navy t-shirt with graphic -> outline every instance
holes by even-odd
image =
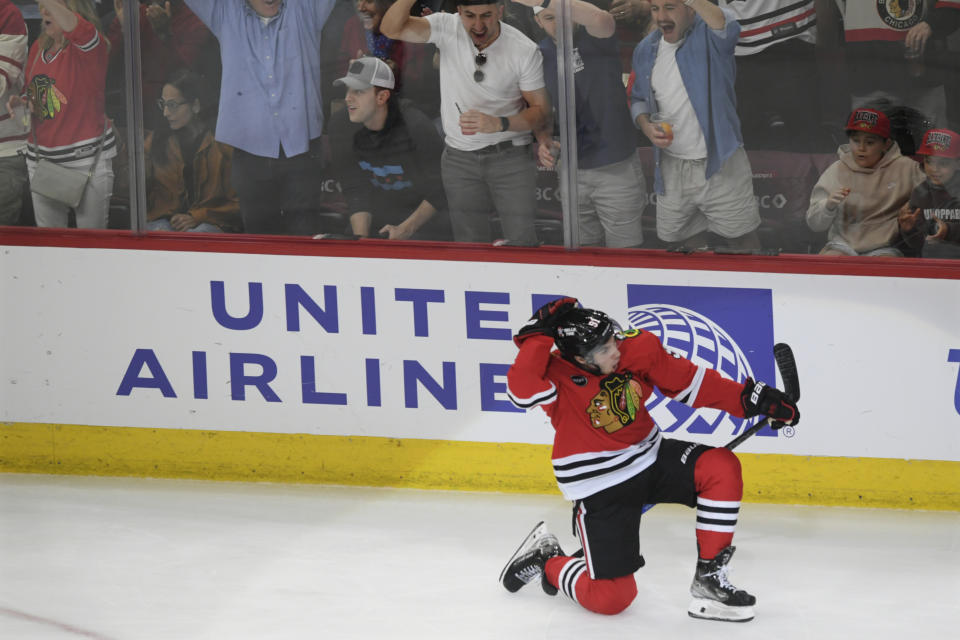
[[[578,166],[582,169],[591,169],[622,161],[634,153],[636,146],[636,131],[630,117],[627,95],[623,81],[617,41],[616,37],[594,38],[582,26],[573,33],[577,132],[578,142]],[[547,37],[539,43],[544,62],[544,79],[553,104],[557,105],[557,48],[552,38]]]

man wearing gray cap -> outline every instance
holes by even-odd
[[[407,100],[398,101],[394,92],[395,80],[392,70],[382,59],[363,57],[351,62],[346,76],[333,81],[334,86],[346,86],[345,111],[350,121],[362,125],[347,140],[331,132],[336,165],[334,170],[348,205],[351,232],[361,238],[376,234],[389,239],[449,240],[446,214],[437,212],[446,208],[442,185],[436,177],[439,169],[442,142],[432,122]],[[337,123],[338,114],[332,117],[330,132],[350,131],[344,122]]]
[[[424,18],[409,15],[415,0],[397,0],[382,18],[381,31],[390,38],[411,42],[436,44],[440,55],[441,118],[446,139],[441,165],[443,184],[449,201],[454,237],[456,241],[487,242],[493,240],[488,214],[497,211],[505,239],[511,244],[533,245],[537,243],[534,225],[536,166],[531,150],[532,133],[545,142],[550,138],[548,129],[549,101],[543,78],[542,57],[536,45],[518,30],[502,22],[504,6],[491,0],[458,0],[458,14],[434,13]]]

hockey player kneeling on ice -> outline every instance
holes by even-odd
[[[639,545],[639,527],[644,504],[677,503],[696,508],[696,535],[699,554],[691,588],[693,599],[688,610],[692,617],[743,622],[754,618],[755,597],[728,582],[728,565],[735,549],[731,545],[743,490],[740,463],[732,451],[664,437],[644,406],[654,387],[688,406],[717,408],[738,417],[765,415],[789,425],[799,421],[798,407],[783,392],[749,378],[742,384],[666,351],[654,334],[637,330],[624,331],[604,312],[581,308],[575,298],[560,298],[540,308],[513,339],[520,350],[508,374],[508,394],[513,403],[522,408],[540,406],[550,418],[555,431],[552,458],[555,475],[563,495],[573,502],[575,529],[583,549],[567,556],[542,522],[536,525],[504,567],[499,580],[510,593],[539,578],[544,591],[553,596],[559,591],[590,611],[612,615],[623,611],[638,594],[633,574],[644,564]]]

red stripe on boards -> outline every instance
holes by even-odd
[[[802,254],[784,254],[777,256],[713,254],[708,252],[688,254],[650,249],[609,249],[585,248],[573,251],[558,246],[526,247],[493,247],[489,244],[398,241],[368,239],[356,241],[314,240],[310,237],[160,232],[141,233],[113,230],[46,229],[31,227],[0,227],[0,245],[210,253],[226,253],[256,255],[284,255],[433,261],[585,266],[714,271],[866,276],[960,280],[960,260],[871,257],[832,257]]]

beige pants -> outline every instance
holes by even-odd
[[[660,167],[666,193],[657,197],[657,236],[665,242],[681,242],[706,230],[725,238],[737,238],[757,229],[761,223],[757,201],[753,191],[752,172],[746,153],[741,146],[708,181],[705,177],[706,159],[685,160],[673,157],[664,152],[660,154]]]

